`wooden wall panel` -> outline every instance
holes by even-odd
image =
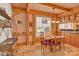
[[[17,23],[17,35],[18,35],[18,42],[17,42],[19,44],[19,43],[25,43],[25,41],[26,39],[23,38],[26,36],[23,34],[23,28],[25,28],[23,27],[23,23],[26,20],[26,16],[25,15],[26,15],[26,11],[21,9],[17,9],[17,8],[12,8],[13,14],[12,16],[16,23]],[[18,24],[18,21],[22,22],[21,24]],[[22,18],[23,17],[23,18]],[[24,17],[25,17],[25,18]]]

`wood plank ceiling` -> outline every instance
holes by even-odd
[[[70,11],[73,8],[79,5],[78,3],[77,4],[72,4],[72,3],[14,3],[12,5],[13,8],[15,7],[15,8],[21,8],[21,9],[25,9],[26,10],[27,6],[28,5],[30,11],[31,8],[32,10],[38,10],[38,11],[48,12],[48,13],[53,13],[53,8],[55,8],[54,12],[55,14],[60,14],[64,12],[67,12]],[[28,5],[29,4],[29,5]]]

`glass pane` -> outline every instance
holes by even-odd
[[[46,17],[42,17],[38,16],[36,18],[36,35],[37,37],[40,36],[41,31],[42,32],[44,32],[44,34],[50,33],[49,34],[51,33],[51,18]]]
[[[60,23],[59,26],[60,30],[73,30],[74,28],[73,23]]]

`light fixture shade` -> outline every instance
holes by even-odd
[[[56,21],[56,23],[60,23],[60,21]]]
[[[60,23],[60,21],[52,21],[52,23]]]
[[[52,21],[52,23],[55,23],[57,21]]]

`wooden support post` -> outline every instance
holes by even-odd
[[[29,44],[29,37],[30,35],[29,26],[30,28],[29,23],[29,12],[28,14],[29,9],[28,5],[30,4],[26,4],[26,44]]]
[[[29,42],[29,33],[30,35],[29,28],[29,14],[26,14],[26,44],[30,43]]]
[[[32,27],[33,31],[32,29],[32,43],[34,44],[35,43],[36,33],[36,18],[34,14],[31,16],[33,16],[33,20]]]

